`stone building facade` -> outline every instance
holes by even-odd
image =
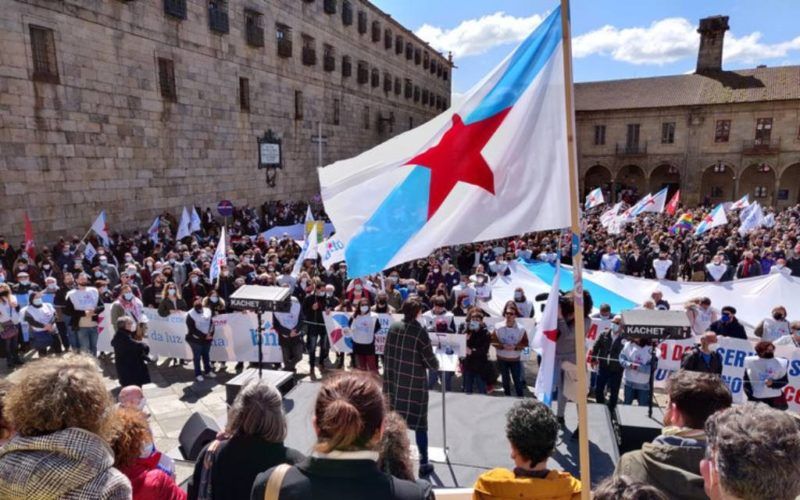
[[[371,3],[361,0],[103,0],[7,0],[0,12],[0,91],[0,230],[14,239],[22,234],[23,211],[28,213],[41,242],[61,234],[82,234],[100,210],[107,211],[111,230],[143,229],[162,210],[179,211],[182,205],[212,205],[221,199],[254,206],[268,199],[305,199],[318,192],[318,149],[311,137],[323,131],[322,164],[350,157],[426,121],[449,106],[452,63]],[[283,169],[278,172],[274,188],[267,185],[264,171],[257,170],[258,138],[271,129],[283,142]]]
[[[701,41],[696,72],[692,74],[576,84],[576,119],[581,186],[584,192],[602,185],[607,198],[617,200],[623,192],[635,191],[638,197],[669,185],[671,193],[680,187],[682,201],[690,206],[702,201],[713,203],[737,199],[745,194],[765,205],[784,206],[800,203],[800,66],[766,67],[726,72],[721,68],[724,36],[728,26],[728,17],[717,16],[700,20]]]

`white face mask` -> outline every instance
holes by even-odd
[[[123,295],[125,300],[130,301],[133,299],[133,293],[129,292],[125,292]]]
[[[362,314],[367,314],[365,313],[369,312],[369,306],[365,306],[363,305],[359,307]]]
[[[140,453],[140,458],[147,458],[151,456],[152,456],[155,451],[155,447],[154,443],[150,442],[151,443],[146,443],[142,445],[141,454]]]

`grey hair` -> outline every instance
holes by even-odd
[[[282,397],[276,388],[265,381],[260,380],[249,383],[242,387],[228,413],[227,432],[232,435],[256,436],[273,443],[283,443],[287,433],[287,424],[283,410]]]
[[[123,316],[118,317],[116,321],[116,330],[125,329],[125,328],[128,323],[135,324],[135,320],[130,316],[126,315],[121,315]]]
[[[761,403],[748,402],[721,411],[711,416],[706,423],[705,430],[707,437],[707,454],[713,459],[720,478],[720,487],[726,492],[742,500],[775,499],[793,499],[800,494],[800,474],[797,469],[800,458],[800,426],[792,416]]]

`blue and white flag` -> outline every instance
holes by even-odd
[[[648,195],[643,205],[636,215],[649,212],[652,213],[663,213],[667,200],[668,192],[668,188],[665,187],[654,195]]]
[[[742,198],[735,202],[730,205],[730,210],[744,209],[750,205],[749,200],[749,194],[745,194]]]
[[[710,214],[706,215],[696,228],[694,235],[696,236],[700,235],[709,230],[715,227],[727,224],[728,222],[723,205],[719,204],[714,208]]]
[[[750,232],[762,226],[764,219],[762,208],[758,202],[754,202],[743,209],[740,214],[740,219],[741,223],[738,232],[741,236],[744,236]]]
[[[194,205],[190,214],[190,225],[189,229],[191,233],[193,233],[201,230],[201,219]]]
[[[85,260],[89,262],[92,262],[97,253],[96,249],[94,247],[91,242],[87,242],[83,251]]]
[[[316,259],[318,255],[317,251],[319,227],[318,225],[314,225],[312,231],[303,242],[300,253],[296,260],[290,276],[297,278],[299,275],[303,262],[307,259]]]
[[[468,92],[462,101],[421,126],[398,136],[354,158],[340,161],[319,170],[321,192],[326,211],[336,226],[337,236],[345,243],[348,274],[357,277],[375,273],[398,264],[426,256],[440,246],[497,239],[518,234],[567,227],[570,223],[566,91],[563,55],[561,12],[556,8],[519,46],[488,75]]]
[[[222,266],[226,265],[226,236],[225,227],[223,226],[220,234],[219,241],[211,262],[209,272],[209,277],[212,282],[215,279],[220,275]]]
[[[324,240],[318,247],[318,253],[322,262],[323,268],[328,269],[334,264],[345,260],[345,244],[335,235]]]
[[[109,246],[110,242],[110,238],[106,215],[102,210],[91,226],[91,230],[95,232],[101,240],[104,246]]]
[[[149,237],[154,244],[157,244],[159,240],[160,216],[156,216],[153,222],[149,228],[148,227],[147,233]]]
[[[588,210],[598,206],[605,202],[601,187],[598,187],[590,192],[587,196],[585,202],[585,209]]]
[[[191,235],[191,226],[190,217],[186,207],[183,207],[181,218],[178,227],[176,237],[177,240],[182,240],[182,239]]]

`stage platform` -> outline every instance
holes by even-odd
[[[509,445],[505,437],[505,414],[517,400],[516,398],[466,394],[450,392],[446,395],[447,429],[447,439],[450,463],[435,463],[435,474],[430,478],[436,487],[471,487],[481,473],[495,467],[513,468]],[[311,423],[314,402],[320,383],[301,382],[285,396],[284,401],[288,422],[288,433],[286,445],[308,454],[316,440]],[[602,405],[590,404],[588,411],[592,484],[596,484],[612,473],[619,458],[619,453],[607,409]],[[578,453],[578,441],[572,439],[572,433],[568,430],[560,434],[556,451],[551,459],[551,464],[579,476]],[[433,391],[430,395],[429,414],[429,444],[431,448],[442,447],[442,393]],[[566,414],[567,429],[575,430],[577,419],[575,405],[569,403]],[[410,438],[413,447],[414,440],[412,432]]]

